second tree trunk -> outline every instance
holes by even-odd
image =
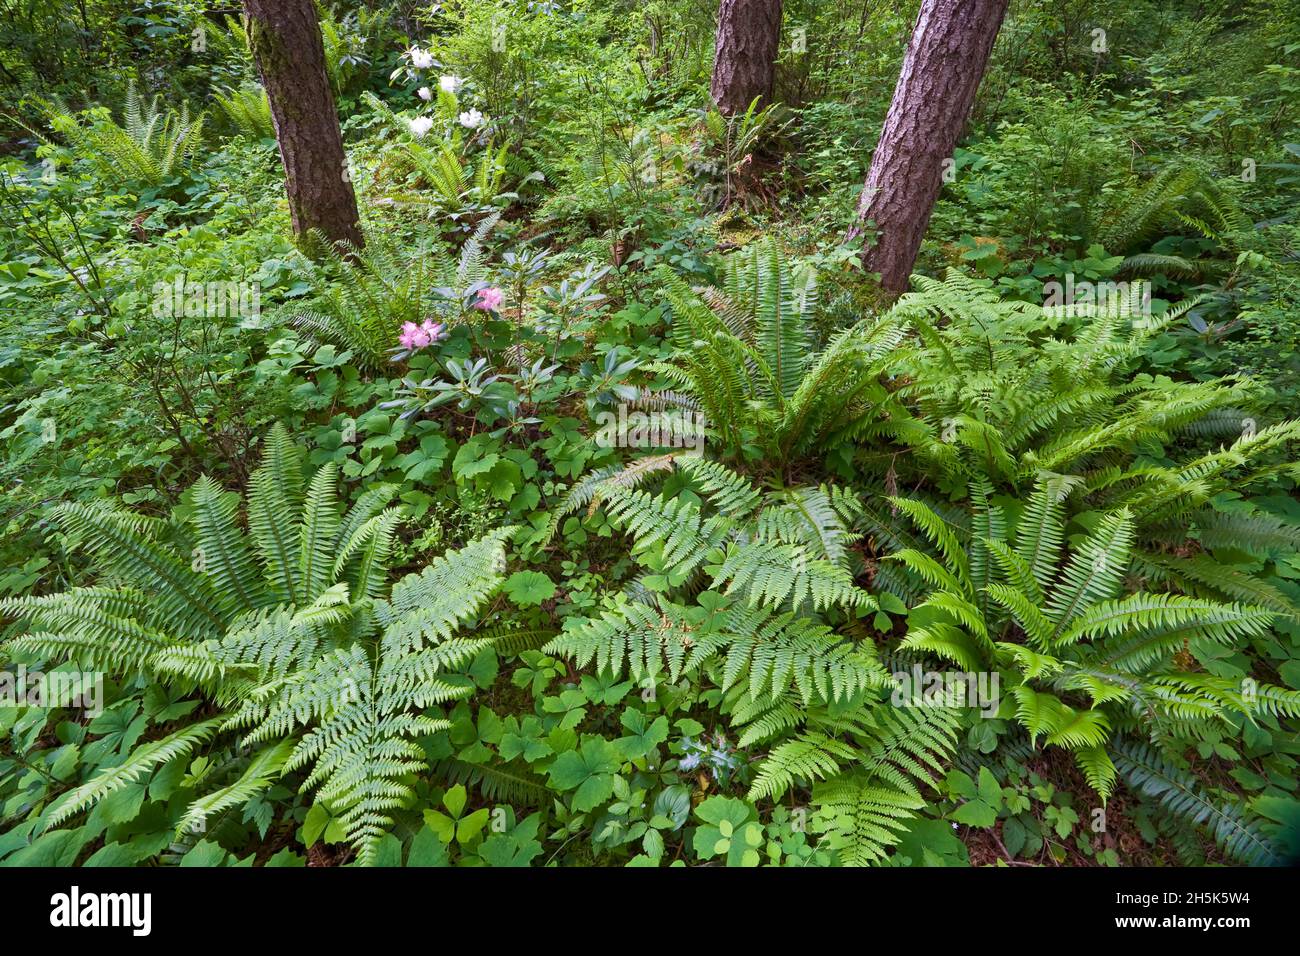
[[[905,290],[936,200],[943,185],[943,174],[967,119],[1009,0],[923,0],[858,208],[858,221],[852,234],[862,232],[869,220],[879,232],[876,244],[866,250],[862,258],[866,270],[880,273],[882,286],[893,293]]]

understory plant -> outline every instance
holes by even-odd
[[[5,650],[40,660],[68,660],[85,668],[154,681],[208,700],[204,716],[141,746],[42,810],[44,828],[60,826],[108,796],[220,735],[238,735],[243,770],[229,783],[194,800],[177,825],[178,833],[220,810],[249,802],[286,775],[329,807],[363,863],[372,859],[381,836],[412,797],[410,780],[427,765],[419,740],[450,726],[436,708],[471,692],[473,684],[457,676],[491,640],[473,635],[474,617],[504,578],[504,546],[513,529],[500,528],[396,580],[389,580],[389,558],[403,510],[390,505],[395,488],[374,486],[344,510],[339,499],[337,468],[328,464],[307,477],[288,432],[276,428],[266,441],[266,460],[252,478],[246,504],[205,477],[191,487],[185,521],[173,523],[105,505],[65,504],[55,515],[62,529],[92,555],[99,573],[99,582],[53,594],[5,600],[0,611],[23,622],[23,631]]]

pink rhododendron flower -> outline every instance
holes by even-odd
[[[430,345],[430,337],[427,331],[413,322],[408,322],[403,324],[399,337],[399,343],[404,349],[415,350]]]
[[[490,287],[480,290],[477,294],[477,300],[474,305],[475,308],[481,309],[486,311],[490,310],[494,311],[500,309],[503,301],[503,292],[498,288]]]
[[[403,324],[399,333],[398,340],[401,347],[410,351],[415,351],[435,343],[446,337],[447,333],[443,324],[435,321],[431,318],[427,318],[422,323],[418,324],[409,321]]]

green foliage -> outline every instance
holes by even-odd
[[[263,88],[251,85],[221,93],[215,93],[213,99],[222,114],[235,133],[253,141],[274,138],[275,134],[269,101]]]
[[[410,321],[418,325],[433,315],[442,316],[448,323],[460,317],[468,287],[479,278],[482,241],[496,220],[486,220],[462,249],[458,260],[451,257],[440,247],[413,253],[380,236],[370,240],[364,250],[323,249],[324,267],[338,277],[309,308],[294,310],[287,318],[291,324],[319,340],[348,351],[367,370],[381,370],[400,349],[397,341],[402,325]]]
[[[1252,865],[1265,865],[1279,862],[1276,852],[1257,827],[1245,818],[1240,809],[1231,803],[1223,803],[1207,795],[1198,780],[1186,771],[1172,765],[1149,747],[1139,744],[1131,744],[1117,749],[1116,764],[1130,785],[1145,795],[1155,797],[1167,811],[1185,818],[1193,823],[1206,825],[1214,838],[1230,856]]]
[[[1226,725],[1300,712],[1300,695],[1291,689],[1259,684],[1254,677],[1231,678],[1198,673],[1188,648],[1208,662],[1224,647],[1241,647],[1265,634],[1276,615],[1261,607],[1138,590],[1121,596],[1130,566],[1134,524],[1127,510],[1106,515],[1074,548],[1065,549],[1061,483],[1045,482],[1022,510],[1012,538],[988,534],[963,546],[961,535],[922,503],[897,499],[939,553],[907,548],[892,555],[933,589],[910,613],[926,623],[910,629],[901,647],[943,657],[971,670],[992,667],[1017,676],[1011,688],[1014,717],[1031,739],[1074,751],[1082,774],[1104,800],[1114,791],[1118,767],[1150,796],[1169,792],[1121,761],[1115,731],[1144,735],[1175,753],[1177,740],[1205,735],[1215,720]],[[965,559],[976,547],[989,565],[987,583],[976,589]],[[984,529],[1006,527],[998,508],[981,495],[985,512],[976,523]],[[1230,852],[1252,858],[1237,841],[1226,843]],[[1211,811],[1190,815],[1194,823],[1205,823]],[[1080,692],[1091,699],[1086,708],[1073,701]],[[1157,762],[1160,751],[1142,750]]]
[[[241,529],[239,502],[206,477],[195,484],[187,529],[117,510],[70,504],[58,512],[59,522],[92,553],[108,586],[78,588],[44,597],[7,599],[1,609],[27,625],[8,645],[12,652],[74,661],[121,674],[142,674],[182,688],[196,686],[225,712],[160,742],[147,744],[52,807],[46,826],[56,825],[149,769],[172,760],[215,731],[244,730],[243,745],[258,748],[241,781],[193,803],[184,819],[193,822],[264,791],[278,776],[307,767],[301,786],[335,809],[343,831],[363,862],[373,861],[383,832],[412,796],[408,777],[426,765],[424,751],[414,741],[450,725],[420,712],[470,691],[439,676],[469,664],[487,640],[456,636],[502,581],[503,544],[513,529],[501,529],[389,585],[387,563],[401,510],[386,507],[394,489],[376,486],[343,512],[338,503],[336,468],[327,465],[305,480],[297,450],[283,428],[269,436],[265,462],[252,478],[247,506],[248,534]]]
[[[661,274],[674,315],[675,362],[655,367],[674,387],[690,393],[703,409],[709,427],[730,451],[777,462],[826,451],[866,430],[889,399],[878,376],[895,361],[902,334],[896,323],[868,319],[834,337],[820,353],[812,350],[810,317],[816,305],[816,285],[811,275],[797,281],[788,260],[774,243],[764,241],[728,259],[722,288],[693,291],[670,273]]]
[[[58,101],[45,103],[45,112],[50,128],[70,145],[76,155],[92,164],[107,178],[156,187],[193,170],[201,154],[204,116],[191,119],[188,106],[183,104],[179,112],[161,109],[159,95],[146,102],[133,84],[127,87],[123,108],[123,121],[119,124],[106,109],[78,115]]]
[[[1145,866],[1284,863],[1295,857],[1300,715],[1300,508],[1296,232],[1300,21],[1287,4],[1012,3],[927,225],[909,292],[891,298],[862,273],[854,210],[916,16],[916,5],[787,3],[771,98],[726,118],[708,100],[717,7],[678,0],[321,5],[321,41],[365,238],[362,249],[294,242],[268,104],[240,21],[192,0],[87,0],[71,9],[12,3],[0,25],[7,138],[0,196],[0,866]],[[258,307],[231,313],[201,301],[210,282],[256,289]]]

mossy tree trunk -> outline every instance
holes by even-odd
[[[762,97],[761,106],[767,105],[772,95],[775,65],[782,20],[782,0],[721,0],[715,46],[715,55],[710,92],[720,111],[728,115],[744,112],[756,97]]]
[[[895,294],[906,289],[923,237],[944,180],[945,168],[950,168],[954,149],[966,123],[1009,0],[923,0],[861,198],[852,237],[874,226],[878,240],[862,256],[866,270],[880,273],[882,287]]]
[[[286,182],[286,191],[295,234],[302,240],[309,230],[317,230],[334,244],[344,240],[358,247],[363,244],[356,201],[348,170],[334,98],[327,72],[323,42],[314,0],[244,0],[250,44],[269,101]]]

